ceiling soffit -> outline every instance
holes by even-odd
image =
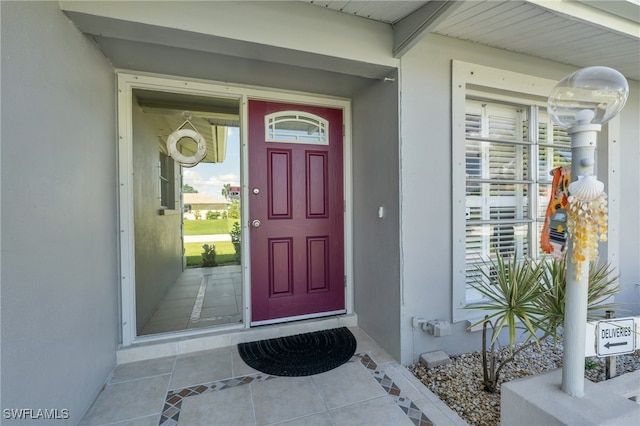
[[[616,68],[629,79],[640,80],[640,25],[635,25],[639,32],[635,37],[627,32],[618,32],[594,23],[567,16],[555,10],[548,9],[529,2],[519,1],[491,2],[481,1],[477,2],[467,2],[434,29],[433,33],[455,38],[579,67],[602,65]]]
[[[615,68],[631,79],[640,81],[640,6],[630,2],[556,1],[540,0],[518,1],[328,1],[302,0],[307,3],[361,17],[391,24],[394,29],[394,55],[399,57],[429,32],[578,67],[594,65],[603,65]],[[614,3],[618,8],[613,10]]]

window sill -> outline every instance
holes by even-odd
[[[178,210],[174,209],[162,209],[162,208],[158,210],[158,214],[160,215],[167,216],[173,216],[178,214],[179,212]]]

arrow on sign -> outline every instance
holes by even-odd
[[[623,346],[627,345],[628,342],[625,341],[625,342],[612,343],[608,342],[605,345],[604,343],[604,348],[605,346],[608,350],[610,347],[619,346]]]

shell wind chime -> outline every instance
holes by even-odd
[[[595,176],[590,175],[586,176],[579,176],[577,181],[572,182],[569,186],[569,211],[567,224],[569,233],[573,236],[571,261],[575,265],[577,277],[582,274],[583,260],[594,261],[598,255],[598,242],[607,242],[607,201],[603,183],[597,180]]]

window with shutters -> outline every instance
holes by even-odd
[[[464,306],[482,301],[482,296],[470,287],[471,282],[484,277],[477,267],[485,267],[484,260],[516,254],[536,258],[541,256],[540,237],[550,193],[553,168],[570,164],[570,140],[565,130],[553,124],[546,110],[546,97],[556,82],[497,69],[454,61],[453,70],[452,102],[453,262],[453,321],[467,319],[471,311],[463,311]]]
[[[470,282],[483,276],[478,269],[484,259],[516,254],[535,258],[540,255],[539,240],[550,189],[551,177],[549,173],[553,168],[570,163],[570,141],[565,130],[551,124],[545,109],[535,105],[505,103],[484,99],[467,98],[465,116],[465,216],[466,304],[481,301],[481,296],[469,286]],[[554,130],[552,134],[548,134],[549,127]]]

